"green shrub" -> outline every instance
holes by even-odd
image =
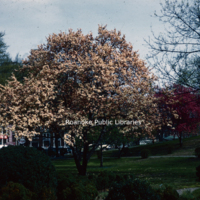
[[[116,175],[114,173],[106,171],[101,171],[103,172],[100,172],[96,178],[96,186],[98,190],[105,190],[105,189],[110,187],[111,184],[115,181],[116,177]]]
[[[195,199],[200,199],[200,189],[197,189],[192,192],[192,194],[197,198]]]
[[[66,196],[66,193],[65,195],[63,193],[63,190],[67,189],[68,186],[72,185],[75,181],[74,177],[71,175],[68,174],[65,176],[58,177],[58,181],[57,194],[58,199],[62,199],[63,195],[64,195],[65,196]],[[68,192],[66,191],[64,192],[64,193]]]
[[[119,183],[115,183],[111,189],[109,191],[108,195],[105,200],[115,200],[113,199],[118,200],[126,200],[126,197],[124,193],[122,188],[123,188],[124,185],[123,185]]]
[[[61,148],[60,151],[60,155],[63,156],[65,156],[63,155],[67,153],[67,149],[65,148]]]
[[[93,175],[92,177],[91,174],[88,178],[91,180],[93,180],[93,182],[96,186],[97,190],[104,190],[111,187],[112,184],[116,182],[118,183],[122,183],[123,181],[123,183],[129,180],[129,179],[133,179],[133,176],[131,175],[124,174],[126,175],[118,174],[116,174],[112,172],[104,171],[103,171],[101,172],[96,176]]]
[[[148,149],[145,149],[141,150],[141,157],[144,159],[149,157],[150,155],[150,150]]]
[[[34,200],[36,196],[34,196],[36,195],[29,190],[30,189],[25,188],[22,184],[18,183],[14,183],[10,181],[11,182],[8,182],[5,186],[1,188],[0,193],[0,200]]]
[[[97,181],[96,183],[97,177],[97,175],[95,174],[88,174],[88,180],[94,184],[92,185],[95,185],[96,187]]]
[[[176,190],[169,186],[166,186],[166,187],[163,193],[163,200],[178,200],[179,196],[178,192]]]
[[[109,187],[109,179],[108,172],[106,171],[101,171],[96,180],[96,184],[97,190],[104,190]]]
[[[172,154],[173,150],[173,149],[172,145],[167,145],[167,154]]]
[[[56,153],[51,146],[50,148],[49,146],[48,151],[48,156],[53,157],[57,156],[56,155]]]
[[[127,181],[122,183],[115,183],[110,190],[108,195],[106,198],[106,200],[146,200],[160,200],[160,199],[159,195],[155,193],[155,192],[150,186],[147,182],[141,181],[137,179],[133,180],[132,181],[131,179]]]
[[[101,191],[103,192],[99,192],[97,198],[96,196],[95,200],[105,200],[106,196],[107,198],[108,192],[109,191]]]
[[[177,191],[170,186],[168,185],[164,185],[163,187],[156,190],[155,191],[161,198],[161,200],[177,200],[179,199],[179,195]]]
[[[123,156],[130,156],[131,154],[130,153],[130,149],[127,147],[126,146],[123,150]]]
[[[66,176],[58,178],[58,192],[57,194],[58,200],[66,200],[70,199],[77,200],[81,199],[82,200],[93,200],[98,194],[98,192],[95,186],[87,177],[75,176],[70,175],[66,175]]]
[[[120,183],[124,183],[126,181],[123,175],[117,174],[116,175],[115,182]]]
[[[114,183],[114,182],[119,183],[124,183],[130,180],[134,180],[135,178],[135,176],[128,174],[123,174],[125,175],[119,174],[117,174],[115,178],[116,179],[112,179],[115,180],[111,182]]]
[[[194,196],[190,191],[184,191],[182,195],[180,196],[178,200],[197,200]]]
[[[68,199],[81,200],[79,199],[84,200],[94,200],[94,198],[98,195],[97,188],[96,190],[95,186],[88,182],[89,183],[83,184],[83,182],[80,183],[74,183],[71,187],[72,194],[72,198],[66,198]]]
[[[116,174],[112,172],[109,172],[108,177],[109,181],[108,182],[108,187],[106,188],[110,188],[110,187],[116,179]]]
[[[97,157],[99,159],[101,159],[101,151],[99,150],[96,151]]]
[[[52,196],[56,191],[57,181],[55,168],[48,156],[44,153],[32,147],[14,146],[8,146],[0,149],[0,161],[1,159],[0,166],[0,188],[4,186],[7,182],[12,181],[18,183],[23,184],[26,188],[35,193],[39,196],[43,193],[43,188],[48,188],[48,190],[52,192]]]
[[[197,170],[196,175],[198,177],[198,181],[200,181],[200,164],[197,168],[196,166],[196,172]]]
[[[40,199],[45,200],[56,200],[57,199],[56,194],[54,190],[55,189],[49,188],[48,188],[44,186],[42,189],[42,193],[41,191],[39,198],[40,196]]]
[[[195,154],[199,159],[200,157],[200,147],[197,147],[195,150]]]
[[[45,153],[45,152],[44,148],[40,147],[37,147],[37,150],[41,151]]]

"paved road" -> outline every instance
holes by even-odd
[[[185,191],[189,191],[192,192],[196,190],[197,189],[199,189],[199,187],[195,187],[197,188],[190,188],[180,189],[176,191],[180,194],[178,195],[183,195],[181,194]]]
[[[178,155],[176,156],[150,156],[150,158],[154,158],[165,157],[197,157],[194,155],[185,155],[181,156],[180,154],[180,156]]]
[[[181,155],[179,156],[178,154],[177,156],[149,156],[149,158],[162,158],[162,157],[165,158],[165,157],[192,157],[195,158],[196,157],[195,155],[184,155],[184,156]],[[121,157],[121,158],[141,158],[141,156]],[[114,158],[114,157],[104,157],[104,158]],[[116,158],[116,157],[115,157]]]
[[[180,156],[178,155],[176,156],[149,156],[149,158],[163,158],[167,157],[165,158],[170,157],[189,157],[194,158],[197,156],[193,155],[183,155],[185,156],[181,155]],[[73,157],[71,158],[61,157],[57,157],[59,158],[53,157],[55,158],[51,158],[52,160],[61,159],[73,159]],[[129,157],[120,157],[123,158],[141,158],[141,156],[131,156]],[[105,158],[118,158],[116,157],[102,157]],[[92,157],[89,159],[96,159],[96,157]]]

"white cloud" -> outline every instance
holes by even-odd
[[[161,31],[160,22],[150,17],[150,14],[154,14],[154,10],[160,10],[159,4],[160,0],[91,0],[75,0],[71,1],[57,0],[0,0],[0,12],[3,17],[0,20],[0,32],[5,30],[5,41],[7,45],[9,45],[8,51],[14,58],[18,52],[22,55],[28,54],[31,48],[37,48],[37,45],[46,42],[45,37],[53,33],[58,33],[61,31],[68,32],[69,27],[75,31],[80,27],[85,35],[91,31],[95,37],[97,34],[98,24],[109,25],[106,27],[110,30],[115,28],[125,34],[127,41],[132,43],[134,50],[139,50],[140,55],[145,55],[149,50],[141,45],[144,44],[143,38],[147,38],[151,34],[150,30],[150,26],[153,22],[153,29]]]
[[[13,3],[38,3],[42,4],[51,2],[51,0],[4,0],[2,1]]]

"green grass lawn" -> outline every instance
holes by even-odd
[[[200,187],[200,182],[196,182],[196,167],[200,164],[200,160],[196,158],[166,158],[150,158],[146,159],[136,158],[119,158],[121,159],[113,158],[104,158],[104,168],[99,167],[100,163],[98,159],[90,159],[87,169],[88,173],[97,173],[102,170],[112,171],[113,172],[126,174],[130,173],[143,180],[148,180],[152,186],[157,186],[161,184],[168,184],[172,185],[175,189],[179,189],[191,187]],[[56,168],[58,174],[73,173],[78,173],[73,159],[69,159],[67,160],[56,160],[52,161]]]
[[[157,187],[161,184],[169,184],[176,189],[180,189],[192,187],[200,187],[200,182],[196,182],[196,168],[200,163],[200,159],[194,158],[185,158],[181,157],[177,158],[172,157],[162,158],[155,158],[141,159],[140,157],[136,158],[123,158],[124,155],[122,153],[122,158],[118,159],[118,150],[103,151],[104,161],[103,168],[99,167],[101,162],[97,159],[97,154],[93,154],[93,155],[88,164],[87,173],[98,173],[103,170],[124,174],[128,174],[129,173],[140,179],[149,181],[153,187]],[[184,139],[183,140],[183,146],[181,149],[179,146],[179,141],[177,140],[159,143],[140,146],[129,148],[130,152],[129,156],[138,156],[141,150],[146,148],[151,151],[151,155],[155,156],[164,155],[170,156],[189,155],[194,155],[195,148],[200,146],[200,136],[196,136]],[[59,174],[63,175],[67,173],[72,173],[76,174],[78,173],[73,159],[69,159],[65,160],[54,160],[52,161],[55,166],[58,173]],[[167,150],[170,145],[173,149],[172,154],[167,154]]]
[[[128,156],[140,156],[140,153],[142,149],[149,149],[151,153],[152,156],[167,155],[168,151],[168,148],[171,147],[172,149],[172,154],[169,154],[173,156],[182,155],[195,155],[195,148],[200,147],[200,136],[194,136],[192,137],[183,139],[183,146],[184,147],[180,148],[178,139],[170,141],[162,142],[153,144],[143,145],[139,145],[134,147],[130,147],[129,150],[129,154]],[[113,150],[103,151],[103,156],[106,157],[118,157],[119,151],[117,149]],[[98,157],[97,156],[95,152],[92,156],[94,158]],[[121,155],[122,157],[128,155],[124,155],[123,151]],[[73,156],[69,155],[65,157],[71,157]]]
[[[196,147],[200,147],[200,136],[194,136],[192,137],[183,139],[183,146],[184,147],[180,148],[179,141],[178,139],[170,141],[157,143],[153,144],[144,145],[140,145],[130,148],[129,149],[129,156],[139,156],[142,149],[148,149],[151,151],[151,155],[155,156],[162,155],[166,155],[168,151],[169,145],[172,149],[172,154],[170,155],[195,155],[195,149]],[[103,154],[106,157],[117,157],[118,153],[118,151],[114,151],[108,150],[110,151],[104,151]],[[124,156],[123,154],[122,152],[122,156]]]

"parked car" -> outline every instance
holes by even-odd
[[[107,145],[109,146],[106,146],[106,150],[108,150],[112,149],[111,145]]]
[[[144,141],[139,141],[139,145],[146,145],[147,143],[143,140]]]
[[[163,140],[168,141],[174,140],[175,139],[179,139],[178,136],[175,136],[175,137],[171,135],[170,136],[164,137],[163,136]]]
[[[120,145],[116,147],[119,148],[121,149],[122,147],[123,149],[123,145]],[[125,145],[124,147],[127,148],[128,146],[129,145]]]
[[[103,144],[102,147],[103,150],[108,150],[112,149],[111,145],[105,144]],[[102,148],[101,147],[101,145],[99,145],[98,149]]]
[[[4,145],[0,145],[0,149],[4,147],[5,147],[9,146],[5,144]]]
[[[67,153],[72,153],[72,149],[69,147],[65,148],[67,149]]]

